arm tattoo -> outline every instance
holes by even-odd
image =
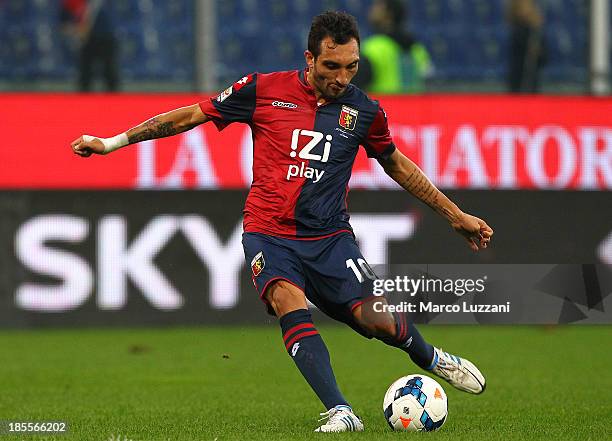
[[[130,130],[137,132],[127,136],[130,144],[136,143],[147,140],[174,135],[181,132],[174,126],[173,121],[161,122],[157,116]]]
[[[451,223],[457,222],[462,213],[460,209],[441,192],[436,187],[422,171],[411,161],[401,155],[397,155],[398,157],[391,161],[381,162],[387,174],[403,188],[444,217]]]
[[[399,182],[401,186],[428,205],[437,210],[438,194],[437,189],[433,186],[427,177],[419,170],[415,170],[410,173],[403,181]]]

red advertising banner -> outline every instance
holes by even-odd
[[[612,189],[612,98],[569,97],[449,96],[434,95],[417,97],[382,97],[381,102],[387,113],[396,145],[423,169],[440,188],[544,189]],[[0,188],[67,188],[149,189],[180,188],[244,188],[250,185],[252,145],[249,126],[235,123],[220,133],[211,123],[170,138],[143,142],[103,157],[80,158],[72,154],[69,143],[83,133],[108,138],[159,113],[204,99],[196,95],[124,95],[0,94],[0,126],[3,136],[0,152]],[[357,157],[351,182],[353,188],[397,188],[378,165],[361,151]]]

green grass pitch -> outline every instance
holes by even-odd
[[[612,440],[612,326],[523,327],[447,326],[421,326],[422,332],[430,342],[472,359],[484,371],[488,381],[486,393],[478,397],[462,393],[443,383],[449,398],[449,418],[439,432],[423,434],[393,433],[386,424],[381,411],[383,394],[391,381],[406,374],[420,372],[402,352],[362,338],[345,327],[323,326],[319,328],[329,348],[340,387],[366,425],[366,433],[312,434],[321,406],[284,350],[277,326],[255,327],[138,329],[132,330],[49,330],[0,332],[0,420],[64,420],[70,423],[70,433],[62,436],[20,436],[0,435],[0,440],[187,440],[295,440],[336,439],[383,440],[413,438],[444,440]]]

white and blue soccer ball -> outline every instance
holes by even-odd
[[[416,374],[403,377],[397,380],[388,388],[383,401],[383,410],[385,418],[391,428],[396,431],[434,431],[439,429],[446,421],[448,410],[448,403],[446,393],[438,382],[424,375]]]

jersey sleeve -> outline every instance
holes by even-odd
[[[216,96],[200,102],[199,105],[203,113],[213,121],[219,130],[223,129],[231,123],[236,122],[251,123],[256,105],[256,90],[257,74],[253,73],[242,78]]]
[[[388,126],[386,114],[383,109],[379,105],[377,112],[365,138],[362,143],[367,153],[368,157],[379,159],[386,159],[395,151],[396,147],[392,139]]]

